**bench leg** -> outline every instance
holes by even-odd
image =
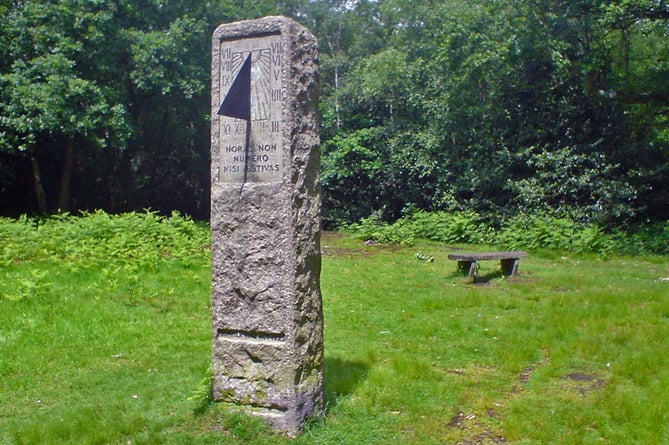
[[[477,262],[475,261],[458,261],[458,270],[470,277],[474,278],[476,271]]]
[[[517,272],[519,263],[519,258],[513,258],[511,259],[504,259],[500,260],[502,273],[507,276],[515,276]]]

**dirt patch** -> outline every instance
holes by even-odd
[[[467,421],[468,416],[463,413],[458,413],[458,414],[452,417],[448,423],[447,426],[451,428],[464,428],[465,422],[466,419]]]
[[[533,372],[535,368],[531,367],[530,367],[523,369],[519,375],[518,379],[521,384],[525,384],[529,381],[533,374]]]
[[[468,284],[471,286],[482,287],[487,287],[492,285],[491,281],[490,283],[490,278],[485,281],[479,281],[477,278],[476,280]]]
[[[460,412],[451,418],[447,425],[447,428],[463,430],[464,433],[471,436],[458,441],[456,445],[471,445],[500,444],[509,443],[503,436],[496,434],[491,431],[481,422],[477,421],[477,417],[474,413],[466,414]],[[496,418],[496,416],[490,414],[490,409],[487,414],[490,418]]]
[[[482,434],[471,440],[462,441],[457,443],[457,445],[475,445],[496,444],[504,444],[509,443],[505,438],[500,436],[496,436],[485,433],[486,434]]]
[[[539,367],[547,362],[548,358],[543,358],[543,359],[523,369],[519,374],[518,379],[521,384],[525,384],[529,381],[533,374],[535,370],[539,368]]]
[[[347,235],[334,232],[322,232],[321,237],[321,255],[328,257],[343,257],[347,258],[356,257],[366,257],[386,252],[395,252],[404,248],[397,245],[378,244],[370,241],[364,242],[360,241],[349,247],[340,246],[341,242],[340,240],[347,237]]]
[[[496,410],[492,409],[487,409],[486,412],[487,417],[494,419],[501,419],[501,417],[497,412]]]
[[[323,256],[334,257],[349,257],[355,255],[359,255],[360,251],[357,249],[344,248],[327,246],[321,246],[321,253]]]
[[[596,374],[591,374],[576,372],[565,375],[563,379],[567,382],[567,386],[572,389],[583,395],[602,389],[606,384],[605,380],[600,376]]]
[[[505,277],[506,281],[510,283],[519,284],[530,284],[539,282],[539,278],[528,277],[533,273],[528,271],[518,272],[518,275],[510,276]]]

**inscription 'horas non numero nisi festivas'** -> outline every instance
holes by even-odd
[[[247,173],[280,172],[282,168],[278,162],[273,162],[275,157],[271,155],[277,151],[277,144],[256,145],[254,152],[247,154],[244,145],[228,145],[224,147],[224,152],[232,155],[225,157],[233,162],[227,165],[220,165],[221,174],[232,173],[243,173],[243,169],[246,168]]]

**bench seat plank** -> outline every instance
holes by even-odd
[[[515,259],[524,258],[528,256],[527,252],[523,251],[501,251],[499,252],[468,253],[456,254],[449,254],[448,258],[452,260],[467,261],[492,260]]]

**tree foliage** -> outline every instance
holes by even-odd
[[[447,210],[475,209],[494,222],[519,212],[534,212],[549,209],[554,213],[609,226],[629,223],[642,218],[661,219],[668,218],[666,185],[669,142],[667,137],[666,66],[669,62],[667,6],[666,2],[637,1],[603,2],[595,0],[572,2],[543,1],[409,2],[398,0],[377,3],[376,23],[383,23],[388,45],[355,63],[340,93],[339,114],[351,117],[325,147],[326,166],[338,168],[336,183],[326,182],[326,206],[349,212],[328,214],[335,223],[381,211],[383,219],[394,220],[406,209]],[[351,167],[351,162],[336,162],[349,148],[350,136],[371,128],[380,137],[363,147],[372,148],[377,157]],[[367,178],[375,185],[363,191],[352,188],[353,183],[363,184]],[[378,169],[365,166],[388,165],[382,181],[377,180]],[[389,199],[378,203],[379,187]]]
[[[204,218],[208,210],[208,130],[210,33],[219,22],[274,12],[267,1],[248,6],[219,2],[110,1],[102,0],[28,0],[19,2],[3,2],[1,9],[0,68],[0,145],[4,151],[0,160],[0,184],[2,188],[4,212],[44,212],[58,210],[103,208],[114,211],[151,207],[168,211],[176,207]]]
[[[320,45],[324,220],[330,226],[374,215],[390,222],[417,209],[432,211],[473,211],[498,227],[508,218],[540,211],[606,228],[669,218],[669,3],[664,0],[476,1],[387,0],[186,1],[27,0],[16,2],[0,2],[0,182],[4,213],[71,208],[122,211],[148,207],[165,210],[178,209],[202,218],[208,216],[209,162],[209,36],[218,23],[279,13],[294,17],[315,32]]]

